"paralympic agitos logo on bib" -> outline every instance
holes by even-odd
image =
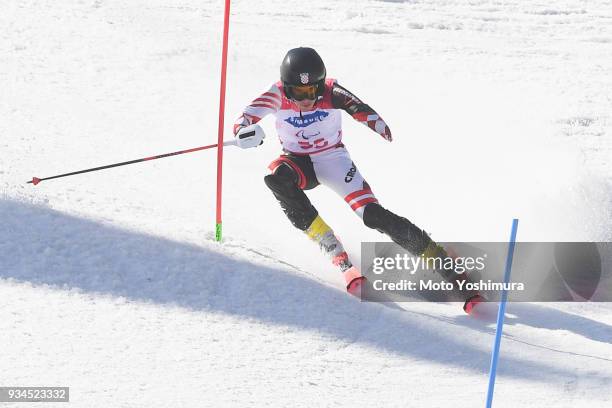
[[[330,113],[323,111],[315,111],[313,113],[295,117],[291,117],[284,120],[288,123],[295,127],[301,128],[306,127],[318,121],[321,121],[327,117]]]

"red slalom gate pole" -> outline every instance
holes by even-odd
[[[229,26],[230,4],[230,0],[225,0],[222,56],[219,112],[218,136],[217,157],[217,178],[216,201],[216,227],[215,232],[216,241],[220,242],[222,238],[222,173],[223,151],[223,138],[224,116],[226,85],[227,59]]]
[[[36,185],[42,181],[64,177],[112,168],[127,165],[148,161],[169,157],[204,150],[217,147],[217,144],[210,144],[212,145],[203,146],[172,152],[128,161],[111,164],[77,171],[62,174],[43,178],[33,177],[32,180],[26,182]],[[221,142],[222,145],[235,145],[234,139],[226,142]]]

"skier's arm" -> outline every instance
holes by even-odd
[[[268,90],[255,99],[248,105],[244,109],[241,115],[234,123],[233,131],[235,136],[241,128],[252,125],[258,122],[267,115],[278,111],[281,105],[282,98],[280,89],[274,83]]]
[[[362,123],[379,134],[388,141],[392,141],[392,137],[389,128],[382,118],[368,105],[364,103],[347,89],[335,83],[332,89],[332,103],[335,109],[342,109],[352,116],[356,120]]]

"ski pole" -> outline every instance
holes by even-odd
[[[148,161],[184,154],[217,147],[219,144],[212,144],[210,145],[197,147],[189,149],[157,155],[149,157],[138,159],[92,168],[71,172],[53,176],[43,178],[33,177],[32,180],[26,182],[36,185],[42,181],[47,180],[64,177],[111,168]],[[223,143],[224,146],[232,145],[236,144],[235,140],[231,140]]]

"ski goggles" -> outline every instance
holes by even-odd
[[[290,86],[288,88],[289,94],[291,98],[297,101],[301,101],[307,99],[311,100],[315,100],[318,88],[318,84],[310,84],[306,85]]]

